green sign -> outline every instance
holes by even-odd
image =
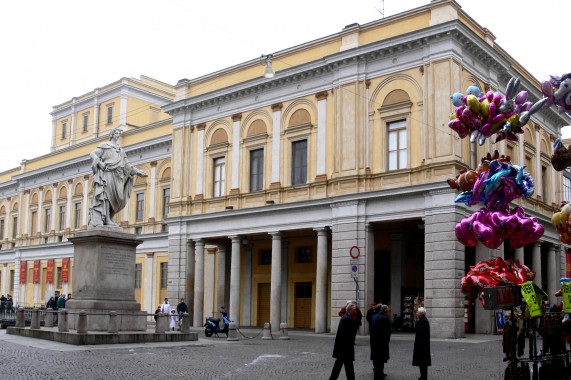
[[[524,298],[527,304],[527,309],[532,317],[541,316],[542,314],[541,301],[547,294],[532,281],[529,281],[521,284],[521,291]]]
[[[563,283],[562,288],[563,292],[563,296],[564,312],[567,313],[571,312],[571,283]]]

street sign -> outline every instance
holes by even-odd
[[[352,269],[351,276],[353,278],[358,278],[358,266],[356,265],[352,265]]]
[[[357,259],[350,259],[350,265],[357,265],[359,260]]]
[[[360,249],[356,246],[352,246],[350,250],[350,254],[353,259],[357,259],[360,255]]]

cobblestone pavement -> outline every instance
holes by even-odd
[[[3,329],[0,333],[0,378],[13,380],[20,379],[196,379],[328,379],[335,359],[331,358],[334,336],[329,334],[317,335],[307,331],[290,331],[290,340],[266,340],[256,339],[227,342],[225,338],[205,338],[203,330],[199,330],[199,340],[195,342],[139,344],[92,346],[73,346],[55,342],[7,335]],[[471,336],[466,339],[453,340],[431,339],[432,365],[429,369],[430,379],[502,379],[505,365],[502,361],[501,342],[499,336]],[[417,379],[419,375],[418,368],[411,365],[414,336],[410,334],[393,334],[390,345],[390,361],[385,365],[386,379]],[[373,379],[372,366],[369,356],[369,337],[357,337],[355,369],[357,379]],[[252,336],[259,330],[247,329],[243,333]],[[339,379],[346,379],[343,370]]]

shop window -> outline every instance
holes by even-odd
[[[170,194],[170,188],[167,188],[163,189],[163,218],[166,218],[168,215],[169,210]]]
[[[59,229],[60,231],[65,229],[65,222],[66,206],[60,206],[59,209]]]
[[[77,202],[76,204],[75,202],[74,221],[74,226],[77,230],[78,229],[81,227],[81,218],[82,206],[81,202]]]
[[[263,176],[264,154],[264,149],[258,149],[250,151],[250,192],[262,190],[263,186]]]
[[[140,289],[142,286],[142,265],[141,263],[137,263],[136,265],[135,278],[135,287],[136,289]]]
[[[263,250],[259,250],[259,265],[271,265],[272,257],[272,250],[270,249],[261,249]]]
[[[389,170],[395,170],[402,169],[407,167],[407,125],[405,120],[388,123],[388,143],[389,141],[388,154]]]
[[[292,185],[306,184],[307,180],[307,140],[300,140],[292,143],[292,176],[291,181]]]
[[[214,189],[213,193],[215,198],[217,197],[225,195],[225,157],[220,157],[213,160],[214,168],[214,176],[213,174],[214,181],[213,185]]]
[[[144,216],[144,206],[145,200],[144,193],[137,193],[136,196],[136,220],[143,220]]]
[[[161,263],[160,264],[160,287],[163,288],[167,288],[168,270],[168,262],[163,262]]]
[[[298,263],[311,263],[312,261],[312,247],[297,247],[295,253],[295,262]]]

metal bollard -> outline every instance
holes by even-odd
[[[289,340],[287,323],[283,322],[280,325],[280,335],[279,339],[284,340]]]
[[[68,323],[68,315],[67,310],[63,309],[59,309],[58,322],[58,331],[61,332],[69,332]]]
[[[157,321],[156,324],[155,329],[155,333],[159,333],[162,334],[166,332],[169,328],[168,318],[168,314],[166,313],[158,313]]]
[[[32,309],[32,313],[30,329],[40,329],[40,317],[39,312],[37,308]]]
[[[22,307],[18,307],[17,311],[16,312],[16,323],[15,327],[25,327],[25,321],[24,310]]]
[[[271,334],[271,326],[270,322],[266,322],[264,325],[262,340],[266,340],[273,339],[272,335]]]
[[[54,325],[53,310],[52,308],[48,308],[47,310],[46,308],[45,321],[45,327],[53,327]]]
[[[118,332],[118,323],[117,312],[115,311],[110,311],[109,314],[108,333],[113,334],[117,334]]]
[[[87,313],[85,310],[81,310],[78,314],[77,325],[77,334],[87,334]]]
[[[232,321],[229,325],[227,341],[237,341],[239,340],[237,336],[236,324],[233,322]]]
[[[182,333],[189,333],[190,331],[190,315],[187,313],[183,313],[182,318],[181,334]]]

